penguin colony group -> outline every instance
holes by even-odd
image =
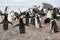
[[[56,20],[55,19],[59,20],[59,18],[60,16],[55,15],[58,14],[60,15],[60,14],[57,10],[56,12],[57,9],[56,8],[50,9],[51,8],[46,9],[49,10],[44,13],[43,7],[42,10],[38,10],[39,7],[36,8],[32,8],[28,9],[29,11],[20,12],[20,14],[17,14],[19,13],[12,11],[11,13],[10,11],[10,15],[12,12],[14,16],[15,15],[14,19],[13,17],[14,21],[17,19],[19,20],[19,23],[14,26],[14,28],[17,26],[19,26],[19,30],[20,34],[25,34],[26,33],[25,29],[25,25],[26,25],[30,26],[31,24],[35,26],[37,27],[35,28],[43,28],[41,24],[41,17],[46,16],[46,19],[44,21],[45,24],[49,23],[50,24],[51,32],[54,33],[58,32],[57,27]],[[0,24],[3,24],[3,29],[4,31],[8,30],[8,23],[12,24],[13,26],[12,20],[11,22],[12,18],[9,19],[7,18],[11,16],[8,14],[7,10],[8,12],[7,8],[8,10],[8,7],[5,8],[5,13],[2,13],[0,10],[0,18],[1,16],[0,20],[1,19],[3,15],[4,17],[3,21],[0,22]],[[26,23],[23,22],[23,18],[26,18]]]

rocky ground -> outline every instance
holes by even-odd
[[[14,23],[14,25],[13,26],[9,24],[9,29],[6,31],[3,30],[3,27],[1,23],[0,28],[0,40],[60,40],[60,32],[55,33],[51,33],[50,27],[48,23],[46,26],[43,22],[43,20],[41,21],[42,23],[43,28],[36,28],[36,27],[32,25],[28,26],[25,26],[26,30],[26,34],[20,34],[19,31],[19,27],[18,26],[14,28],[12,27],[19,22],[16,21],[12,23]],[[60,20],[57,21],[58,27],[59,29],[60,26]],[[43,18],[42,17],[42,19],[43,19]]]

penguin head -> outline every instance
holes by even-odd
[[[23,21],[22,17],[21,19],[20,17],[19,22],[22,23]]]
[[[21,15],[19,19],[19,22],[23,22],[23,17],[25,16]]]

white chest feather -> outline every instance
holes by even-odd
[[[37,19],[35,17],[35,24],[36,28],[39,28],[39,24]]]

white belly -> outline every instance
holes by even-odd
[[[29,18],[29,25],[31,22],[31,18]]]
[[[10,15],[8,15],[8,21],[12,22],[12,16]]]
[[[39,28],[39,25],[36,18],[35,19],[35,24],[36,28]]]
[[[0,21],[1,23],[3,19],[1,15],[0,17]]]

